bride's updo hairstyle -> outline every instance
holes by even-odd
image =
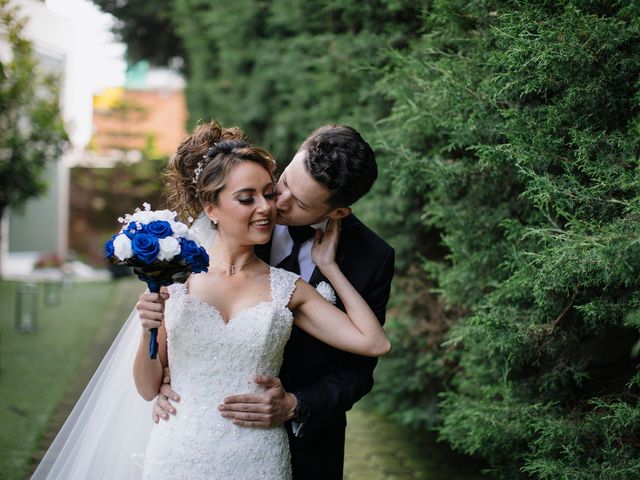
[[[178,212],[182,219],[195,218],[202,210],[205,203],[217,203],[218,197],[226,183],[230,172],[235,165],[245,161],[252,161],[262,166],[272,177],[276,164],[270,153],[263,149],[249,145],[246,141],[244,132],[237,127],[223,128],[214,121],[199,125],[184,138],[164,173],[165,179],[165,187],[170,208]]]

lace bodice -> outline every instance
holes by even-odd
[[[284,347],[291,330],[293,315],[287,308],[298,276],[287,271],[270,267],[271,301],[263,301],[241,311],[226,323],[216,308],[190,295],[185,284],[169,286],[170,298],[165,307],[165,325],[167,332],[167,349],[173,389],[180,394],[181,400],[177,406],[178,413],[167,422],[162,422],[154,428],[145,463],[145,478],[233,479],[260,478],[287,479],[290,475],[288,442],[283,428],[262,430],[237,427],[219,414],[217,407],[227,395],[242,393],[256,393],[264,390],[252,380],[257,374],[277,376],[281,366]]]

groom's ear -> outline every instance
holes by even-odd
[[[335,209],[328,213],[328,217],[334,220],[342,219],[343,218],[351,214],[351,212],[352,212],[350,207],[340,207]]]

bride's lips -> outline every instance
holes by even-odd
[[[268,218],[264,218],[266,219],[253,220],[255,221],[250,222],[250,226],[260,231],[269,231],[271,227],[273,222]]]

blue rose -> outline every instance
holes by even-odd
[[[129,239],[133,240],[134,236],[141,233],[147,233],[145,225],[139,223],[134,221],[129,223],[125,228],[123,232]]]
[[[138,232],[132,239],[132,248],[134,256],[147,264],[151,264],[157,257],[159,250],[159,244],[157,239],[155,236],[145,233]]]
[[[209,258],[204,248],[198,246],[193,240],[182,239],[181,246],[181,256],[190,267],[190,268],[193,273],[197,273],[208,270]]]
[[[197,255],[192,257],[193,262],[191,265],[191,271],[194,273],[206,272],[208,270],[209,262],[209,257],[204,247],[199,247]]]
[[[150,234],[154,235],[158,238],[164,238],[172,235],[173,233],[169,222],[165,221],[153,221],[146,225],[146,232]]]
[[[113,257],[114,253],[113,239],[115,238],[115,234],[111,239],[106,242],[105,247],[105,258],[109,258]]]
[[[187,263],[191,263],[194,256],[198,254],[199,247],[194,241],[183,238],[181,240],[181,250],[180,255]]]

